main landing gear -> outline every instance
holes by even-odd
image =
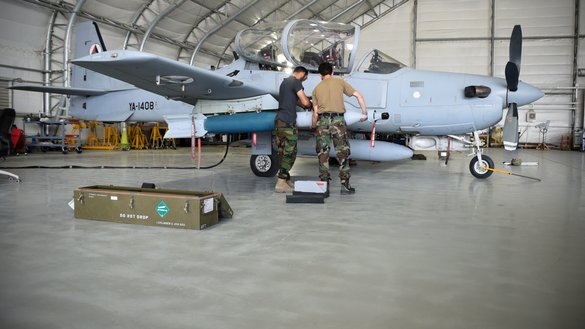
[[[252,171],[256,176],[265,177],[272,177],[276,175],[279,169],[279,160],[277,154],[273,150],[273,153],[269,155],[267,154],[251,155],[250,162],[250,166]]]
[[[280,168],[278,153],[274,146],[273,136],[271,131],[267,132],[254,133],[252,137],[252,154],[250,158],[250,168],[255,175],[261,177],[274,177],[278,172]]]

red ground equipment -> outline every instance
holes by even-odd
[[[24,134],[23,130],[18,128],[15,126],[13,126],[11,132],[12,151],[15,153],[21,154],[26,153],[26,150]]]

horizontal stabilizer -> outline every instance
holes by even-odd
[[[247,84],[216,72],[188,65],[184,63],[143,52],[123,50],[98,53],[73,60],[72,63],[85,68],[131,84],[137,87],[168,98],[195,105],[199,99],[214,99],[218,100],[247,98],[266,94],[270,92],[260,84]]]
[[[84,96],[96,96],[103,95],[111,91],[106,90],[96,89],[79,88],[67,87],[45,86],[33,84],[21,84],[23,85],[12,86],[7,89],[49,93],[69,95]]]

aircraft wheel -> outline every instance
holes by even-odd
[[[251,155],[250,162],[250,166],[252,171],[256,176],[265,177],[272,177],[276,175],[279,169],[279,162],[277,154],[268,155]]]
[[[75,153],[76,152],[79,154],[83,152],[83,151],[82,147],[76,147],[75,149]]]
[[[68,154],[69,152],[69,151],[68,147],[63,146],[62,149],[62,153],[64,154]]]
[[[480,164],[476,155],[470,162],[469,167],[471,174],[477,178],[483,179],[487,178],[492,175],[493,171],[487,170],[480,167],[494,168],[494,163],[492,159],[486,155],[482,155],[482,163]]]

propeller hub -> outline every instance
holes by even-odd
[[[537,88],[527,83],[519,82],[517,90],[514,92],[508,92],[508,103],[515,103],[519,106],[530,104],[536,101],[544,96],[543,92]],[[507,106],[507,104],[504,105]]]

